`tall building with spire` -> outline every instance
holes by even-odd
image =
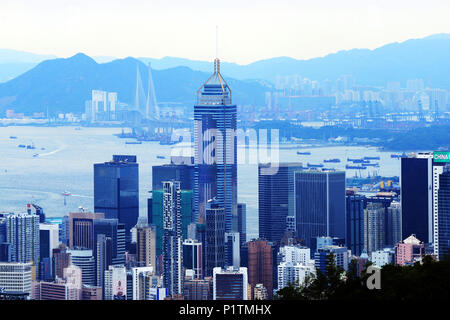
[[[196,218],[197,222],[204,223],[207,201],[216,197],[218,205],[225,210],[225,232],[237,231],[238,222],[237,215],[237,140],[235,135],[237,116],[236,106],[232,102],[232,92],[220,73],[220,61],[216,58],[214,62],[214,72],[206,82],[197,90],[197,101],[194,107],[195,174],[194,183],[194,199]]]

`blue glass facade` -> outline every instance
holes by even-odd
[[[118,219],[119,222],[125,225],[127,243],[131,242],[131,238],[130,229],[136,225],[139,214],[139,187],[138,166],[135,156],[121,156],[113,155],[113,161],[98,164],[94,164],[94,211],[104,213],[106,218]]]
[[[237,139],[235,135],[237,106],[232,104],[231,91],[220,73],[219,59],[216,59],[214,73],[197,92],[197,103],[194,107],[194,121],[195,163],[194,192],[195,222],[204,223],[206,206],[207,201],[215,197],[221,207],[225,209],[225,232],[238,231],[237,206]]]
[[[360,256],[364,247],[364,219],[365,197],[361,195],[348,195],[346,200],[347,220],[347,228],[346,243],[348,247],[356,256]]]
[[[259,237],[279,244],[287,228],[286,222],[287,216],[295,216],[295,196],[294,187],[295,171],[301,171],[302,167],[301,163],[279,163],[278,171],[276,174],[264,175],[262,169],[270,165],[259,164],[258,169],[258,181],[259,225]]]
[[[321,171],[312,170],[308,171],[295,172],[296,217],[297,234],[299,238],[303,240],[303,245],[310,247],[315,238],[321,236],[328,236],[342,238],[346,238],[346,208],[345,199],[346,195],[345,186],[345,172],[333,171]]]
[[[438,206],[438,248],[438,254],[440,260],[446,259],[450,259],[450,168],[446,167],[445,171],[439,176]]]
[[[425,242],[429,241],[429,217],[431,209],[430,205],[432,200],[430,196],[429,188],[431,188],[431,159],[421,158],[401,158],[401,196],[402,218],[402,239],[408,238],[411,234],[415,234],[418,239]]]

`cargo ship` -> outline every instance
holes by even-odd
[[[339,163],[340,161],[340,159],[335,158],[333,159],[326,159],[325,158],[324,163]]]

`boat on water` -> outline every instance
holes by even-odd
[[[165,156],[157,155],[157,159],[165,159],[166,157]]]
[[[307,163],[307,167],[310,168],[321,168],[325,165],[321,164],[313,164]]]
[[[351,169],[360,170],[364,170],[368,168],[365,166],[360,166],[350,165],[346,165],[346,169]]]
[[[358,163],[363,164],[371,163],[370,162],[369,160],[359,159],[354,159],[354,160],[350,162],[353,162],[354,164]]]
[[[20,144],[17,146],[20,148],[26,148],[26,145]]]
[[[69,196],[72,194],[68,191],[65,191],[61,193],[63,196]]]
[[[125,144],[142,144],[142,142],[140,141],[129,141],[125,142]]]
[[[311,155],[311,152],[301,152],[297,151],[297,155]]]
[[[367,160],[380,160],[380,157],[378,156],[366,156],[362,159]]]
[[[38,157],[40,155],[36,153],[37,154],[33,154],[33,157]]]
[[[395,158],[399,159],[402,158],[407,157],[406,153],[402,153],[404,154],[391,154],[391,158]]]
[[[8,138],[13,139],[17,139],[17,136],[11,136]]]
[[[27,145],[26,148],[29,149],[35,149],[37,148],[33,145],[35,144],[30,144],[32,145]]]
[[[324,163],[337,163],[341,162],[340,159],[336,158],[332,159],[326,159],[325,158]]]

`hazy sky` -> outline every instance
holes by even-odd
[[[216,49],[216,25],[219,25],[219,56],[222,60],[244,64],[262,59],[280,56],[288,56],[300,59],[311,58],[342,50],[356,48],[375,48],[387,43],[422,37],[436,33],[450,33],[450,0],[444,0],[296,0],[223,0],[219,1],[193,0],[73,0],[0,0],[0,47],[68,57],[80,51],[92,56],[139,57],[155,57],[172,56],[203,60],[213,60]]]

